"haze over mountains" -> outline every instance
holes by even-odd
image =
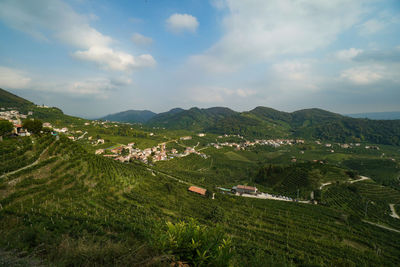
[[[364,113],[346,114],[348,116],[355,118],[365,118],[377,120],[396,120],[400,119],[400,111],[394,111],[392,112],[382,112]]]

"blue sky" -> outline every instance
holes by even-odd
[[[248,110],[260,105],[286,111],[317,107],[340,113],[378,112],[400,110],[400,2],[396,0],[334,0],[328,1],[312,0],[190,0],[186,1],[138,0],[134,1],[76,0],[0,0],[0,87],[27,98],[37,103],[60,107],[68,114],[92,118],[129,109],[147,109],[157,112],[163,112],[175,107],[189,108],[194,107],[226,106],[238,111]]]

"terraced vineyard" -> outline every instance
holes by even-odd
[[[397,241],[400,235],[362,222],[351,209],[344,208],[342,191],[332,191],[332,199],[340,203],[328,207],[306,204],[243,198],[218,194],[215,200],[202,197],[187,191],[186,185],[158,172],[153,176],[146,166],[134,163],[125,164],[88,153],[78,144],[63,138],[58,142],[51,137],[43,137],[42,143],[50,144],[37,165],[1,178],[0,184],[0,242],[2,248],[8,250],[26,251],[45,262],[64,266],[79,265],[168,265],[173,255],[160,249],[155,240],[159,240],[160,233],[166,230],[165,221],[176,222],[193,218],[212,229],[217,223],[226,235],[231,237],[234,249],[231,264],[235,266],[298,265],[376,265],[395,266],[399,260],[400,245]],[[179,177],[193,182],[195,178],[189,179],[184,172]],[[376,211],[372,204],[368,214]],[[357,206],[354,210],[363,210]],[[324,196],[328,199],[327,191]]]
[[[400,204],[400,193],[399,191],[386,186],[385,186],[371,182],[360,182],[362,183],[357,183],[356,185],[359,190],[360,194],[364,196],[366,198],[372,200],[376,202],[387,203]]]
[[[373,222],[380,223],[384,225],[388,225],[396,229],[400,229],[400,221],[390,216],[391,213],[389,205],[391,203],[396,204],[399,199],[400,193],[393,189],[381,186],[372,182],[362,182],[351,185],[346,184],[329,186],[322,194],[322,201],[325,205],[346,211],[357,219],[365,219]],[[384,194],[389,194],[387,199],[384,198]]]
[[[30,138],[18,138],[14,140],[6,140],[1,143],[0,150],[0,175],[8,173],[30,164],[37,160],[45,148],[49,145],[50,139],[44,138],[38,138],[34,141]]]

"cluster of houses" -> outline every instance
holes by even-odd
[[[231,142],[215,143],[211,143],[212,146],[218,149],[222,148],[223,147],[233,147],[237,150],[244,150],[249,147],[251,147],[257,145],[266,145],[276,147],[283,145],[284,145],[304,144],[305,141],[301,139],[295,139],[297,140],[289,139],[269,139],[267,140],[263,140],[247,141],[240,143]]]
[[[1,108],[0,115],[0,119],[9,121],[13,124],[14,128],[12,132],[13,135],[24,136],[30,136],[30,134],[27,130],[22,127],[22,119],[26,119],[28,116],[33,115],[33,111],[29,111],[28,114],[22,114],[17,110],[14,108],[5,109],[7,108]]]
[[[95,154],[99,155],[103,154],[103,156],[113,158],[122,162],[128,162],[132,160],[139,160],[145,163],[167,160],[172,159],[176,157],[183,157],[187,156],[191,154],[196,154],[204,158],[208,156],[204,154],[197,151],[192,147],[186,147],[183,153],[179,153],[177,149],[173,148],[167,151],[166,147],[166,143],[162,143],[150,148],[140,149],[134,147],[136,143],[130,143],[127,145],[121,145],[117,147],[110,149],[96,149]],[[105,153],[109,151],[112,153]]]
[[[317,140],[317,141],[314,142],[319,145],[322,145],[329,149],[330,152],[334,153],[335,151],[332,149],[334,146],[335,145],[340,148],[347,149],[348,149],[356,147],[361,147],[361,144],[359,143],[334,143],[336,144],[327,143],[323,144],[322,142]],[[377,146],[371,146],[367,145],[366,144],[365,149],[379,150],[381,149]]]

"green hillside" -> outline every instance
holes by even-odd
[[[121,122],[138,123],[145,123],[156,115],[154,112],[146,110],[129,110],[127,111],[121,112],[113,114],[108,115],[101,118],[101,120],[105,120]]]
[[[30,106],[34,105],[33,103],[27,100],[13,94],[7,91],[0,88],[0,107],[15,107]]]
[[[0,178],[0,219],[1,249],[23,251],[32,258],[41,260],[45,265],[74,266],[139,266],[148,265],[167,266],[175,258],[182,254],[181,250],[165,249],[165,243],[160,242],[173,228],[168,228],[164,221],[176,223],[182,220],[190,223],[192,218],[208,229],[199,228],[214,234],[220,233],[231,240],[230,256],[222,263],[234,266],[302,265],[327,266],[353,266],[374,265],[395,266],[399,259],[399,233],[388,231],[364,222],[357,215],[357,209],[329,204],[331,198],[337,199],[337,194],[324,194],[326,206],[279,201],[270,201],[218,194],[214,200],[186,191],[189,185],[181,182],[157,169],[151,170],[140,164],[125,164],[88,153],[78,144],[62,138],[58,142],[52,137],[43,137],[35,143],[46,144],[35,147],[41,155],[39,163],[23,170]],[[11,156],[13,146],[20,146],[17,140],[10,140],[4,155]],[[371,221],[375,210],[378,221],[386,215],[371,207]],[[234,161],[247,162],[235,156]],[[388,221],[392,227],[399,225],[392,221]],[[190,178],[180,173],[181,180]],[[192,245],[188,240],[186,250]]]
[[[53,123],[61,122],[66,123],[83,123],[84,120],[77,117],[71,116],[64,114],[62,110],[56,107],[40,107],[29,101],[0,88],[0,108],[14,108],[18,110],[21,114],[26,114],[30,111],[34,112],[32,118],[34,118]]]

